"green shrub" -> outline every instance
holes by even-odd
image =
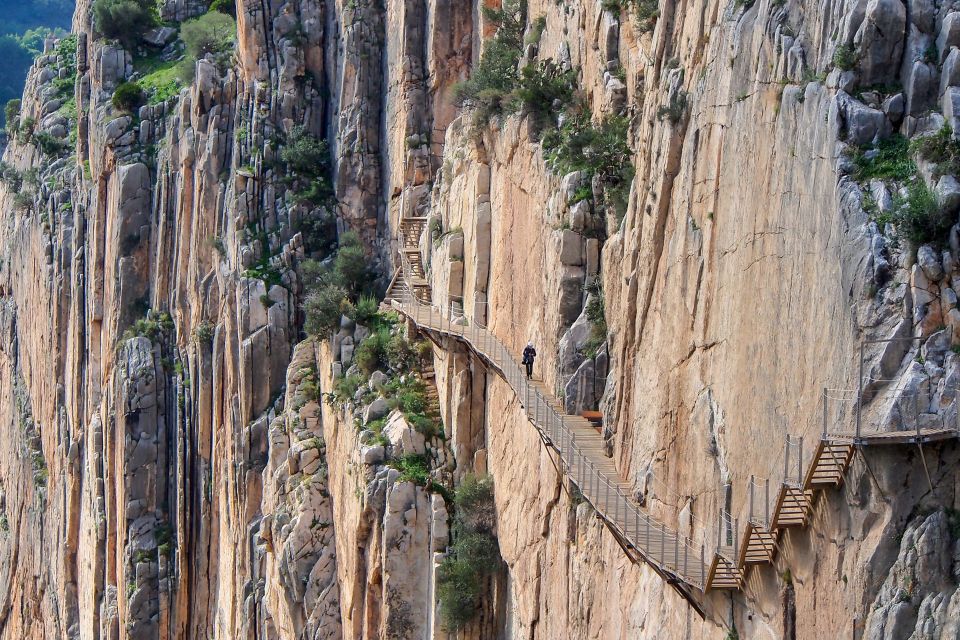
[[[636,21],[641,32],[642,33],[653,29],[660,15],[659,0],[633,0]]]
[[[852,70],[858,61],[857,55],[853,48],[847,45],[841,45],[836,48],[833,58],[833,65],[837,68],[844,71]]]
[[[631,151],[627,140],[628,122],[626,118],[615,116],[608,116],[598,124],[594,124],[588,112],[568,118],[560,128],[544,135],[542,144],[548,165],[555,173],[562,175],[575,171],[582,171],[586,173],[588,184],[592,184],[594,178],[598,176],[603,187],[603,204],[612,208],[620,217],[626,210],[629,191],[634,174]]]
[[[14,193],[19,192],[23,181],[23,176],[17,168],[5,162],[0,161],[0,180],[9,187],[9,192]]]
[[[194,329],[194,336],[197,341],[203,344],[208,344],[212,342],[215,334],[215,327],[211,322],[203,321]]]
[[[898,134],[879,142],[873,150],[876,151],[869,158],[866,152],[870,149],[859,149],[854,153],[853,161],[855,166],[854,177],[863,182],[871,179],[894,180],[903,181],[911,178],[917,174],[917,167],[910,155],[910,144],[906,138]]]
[[[216,54],[221,53],[231,48],[236,34],[236,23],[230,15],[214,11],[184,22],[181,27],[180,36],[185,45],[188,56],[196,60],[208,54]]]
[[[565,71],[550,59],[536,64],[526,65],[522,70],[511,96],[511,111],[520,111],[530,114],[536,127],[541,127],[553,120],[554,114],[573,103],[576,74],[571,70]]]
[[[58,155],[67,147],[63,141],[44,131],[38,131],[32,137],[32,143],[46,155]]]
[[[482,585],[481,576],[471,569],[469,564],[458,560],[454,555],[444,559],[438,570],[438,577],[437,596],[439,600],[441,618],[446,629],[453,631],[459,630],[474,618],[479,608]]]
[[[120,111],[131,112],[138,108],[143,104],[144,98],[143,90],[137,83],[129,82],[122,82],[115,90],[112,99],[113,106]]]
[[[138,319],[125,331],[122,337],[124,341],[139,336],[146,337],[152,342],[156,342],[160,339],[170,334],[174,328],[173,320],[169,314],[165,312],[155,312],[151,310],[147,312],[146,317]]]
[[[454,502],[457,512],[459,527],[466,527],[469,531],[492,532],[495,526],[496,518],[494,499],[494,488],[493,479],[489,476],[478,476],[471,474],[465,476],[457,489]]]
[[[236,9],[235,0],[214,0],[211,4],[209,10],[212,11],[217,11],[231,16],[236,18]]]
[[[368,268],[367,259],[358,235],[354,232],[346,232],[341,237],[340,242],[334,262],[334,276],[339,284],[354,294],[358,294],[366,288],[371,275]]]
[[[327,283],[308,293],[304,301],[303,307],[306,315],[305,330],[309,335],[319,335],[334,332],[339,328],[342,315],[349,309],[349,299],[347,290],[335,284]]]
[[[155,0],[95,0],[93,6],[94,23],[96,30],[106,37],[119,40],[124,47],[130,49],[140,43],[144,33],[156,25],[156,18],[154,12]]]
[[[181,25],[180,36],[185,46],[185,56],[178,66],[178,76],[185,82],[191,82],[194,78],[196,67],[196,61],[209,54],[218,56],[227,52],[233,47],[236,33],[236,23],[230,15],[216,11],[211,11],[199,17],[186,21]]]
[[[12,135],[16,133],[19,126],[19,118],[21,111],[22,101],[19,99],[11,99],[6,104],[4,110],[4,114],[7,132]]]
[[[469,105],[475,109],[475,123],[484,125],[491,117],[502,113],[509,93],[513,91],[517,77],[517,67],[522,53],[525,18],[525,6],[518,0],[506,0],[500,10],[484,7],[483,11],[486,19],[497,25],[497,30],[493,38],[487,43],[480,60],[473,70],[469,79],[456,87],[455,98],[460,104]]]
[[[946,238],[954,221],[952,216],[947,215],[939,203],[936,194],[919,178],[908,185],[906,195],[895,197],[893,220],[899,234],[907,238],[916,244],[931,243],[940,243]]]
[[[919,137],[910,142],[909,147],[910,151],[916,153],[926,160],[937,164],[933,177],[938,178],[943,175],[960,175],[960,141],[954,139],[952,129],[949,124],[944,124],[937,132],[931,135]]]
[[[356,322],[365,326],[370,324],[376,317],[379,312],[379,302],[375,296],[369,295],[362,295],[354,306],[351,318]]]
[[[387,345],[391,339],[389,331],[380,330],[365,338],[354,351],[354,362],[363,373],[368,376],[378,370],[385,370],[389,365],[387,354]]]
[[[410,369],[414,365],[416,358],[414,351],[409,343],[403,336],[398,334],[393,336],[387,344],[386,349],[387,359],[392,369],[399,371]]]
[[[295,173],[303,175],[312,175],[317,171],[317,167],[321,165],[329,165],[330,156],[328,147],[325,141],[320,140],[314,136],[302,125],[296,125],[288,136],[285,144],[280,153],[281,160],[286,163],[289,169]]]
[[[497,568],[501,561],[496,539],[493,535],[495,516],[492,481],[487,477],[481,479],[468,474],[457,489],[454,497],[455,515],[453,530],[454,541],[450,554],[439,566],[437,590],[443,624],[448,630],[457,630],[473,619],[478,611],[486,580]]]
[[[417,454],[408,454],[398,459],[387,463],[401,472],[398,481],[402,482],[406,481],[413,482],[418,485],[425,486],[429,480],[429,468],[427,460],[423,455]]]
[[[409,389],[402,392],[396,399],[400,409],[406,414],[423,414],[427,407],[427,401],[425,395],[417,390]]]
[[[345,402],[352,400],[354,396],[364,381],[362,377],[358,375],[352,375],[341,378],[336,382],[333,397],[336,401]]]
[[[305,127],[298,125],[292,129],[280,153],[280,160],[286,164],[290,174],[288,181],[293,187],[294,198],[298,202],[304,202],[316,205],[332,204],[334,200],[334,192],[331,179],[332,169],[329,147],[326,142],[312,135]]]

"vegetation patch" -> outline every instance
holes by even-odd
[[[312,335],[328,334],[337,330],[342,316],[353,314],[355,306],[363,296],[371,294],[370,288],[373,279],[367,265],[367,261],[358,235],[352,231],[341,235],[340,243],[331,264],[312,261],[305,261],[302,269],[306,294],[304,305],[306,317],[305,330]]]
[[[495,533],[495,509],[493,499],[493,481],[488,477],[478,478],[468,474],[457,489],[454,498],[455,515],[452,530],[454,540],[449,554],[439,566],[437,591],[440,604],[440,613],[444,626],[451,631],[461,629],[477,615],[488,580],[502,562]]]
[[[919,137],[910,142],[909,149],[923,159],[935,164],[934,179],[944,175],[960,175],[960,141],[954,139],[952,129],[949,124],[944,124],[937,132],[931,135]]]
[[[209,11],[205,14],[181,24],[180,37],[184,43],[186,55],[178,67],[181,80],[188,83],[193,81],[198,60],[208,55],[212,55],[220,63],[226,63],[228,53],[232,50],[236,35],[236,23],[230,15],[216,11]]]
[[[127,49],[132,49],[142,41],[143,35],[157,24],[155,0],[94,0],[93,7],[94,26],[104,37],[117,40]]]
[[[122,337],[123,341],[138,337],[145,337],[154,342],[165,336],[170,334],[174,328],[174,324],[170,315],[165,312],[155,312],[151,310],[147,312],[146,316],[135,321],[124,333]]]
[[[627,141],[628,122],[626,118],[618,116],[609,116],[597,124],[592,121],[589,111],[567,119],[561,127],[544,135],[542,142],[545,157],[550,168],[559,175],[577,171],[585,171],[589,185],[597,177],[603,187],[604,204],[614,209],[620,218],[625,212],[631,184],[635,171],[631,158],[632,154]],[[592,187],[588,192],[586,186],[576,194],[584,198],[593,196]]]
[[[586,309],[587,317],[591,324],[591,332],[583,347],[583,352],[586,357],[591,358],[595,357],[600,349],[607,339],[608,326],[605,317],[604,297],[601,278],[599,274],[586,284],[585,290],[590,296]]]
[[[853,158],[855,168],[854,177],[861,182],[873,179],[904,181],[913,178],[917,173],[917,167],[910,155],[910,143],[906,138],[900,135],[895,135],[881,141],[873,148],[861,148],[856,151]]]
[[[400,471],[399,482],[412,482],[420,486],[426,486],[430,480],[429,471],[429,466],[425,456],[418,454],[409,454],[397,459],[389,461],[386,463]]]
[[[858,61],[858,57],[856,51],[851,47],[847,45],[840,45],[835,51],[832,62],[835,68],[845,71],[848,71],[853,69]]]
[[[946,238],[953,223],[953,216],[947,215],[941,206],[936,195],[920,177],[907,186],[905,195],[898,194],[894,199],[894,209],[892,221],[896,226],[899,233],[917,245],[927,243],[940,243]]]
[[[180,79],[180,74],[177,61],[164,61],[158,54],[137,59],[134,63],[134,69],[141,77],[135,82],[142,90],[146,97],[147,104],[152,105],[161,104],[178,95],[183,85]]]
[[[116,88],[112,97],[112,104],[117,110],[125,112],[132,112],[141,106],[144,101],[144,93],[142,88],[137,83],[131,82],[123,82]]]

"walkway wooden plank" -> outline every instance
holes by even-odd
[[[563,404],[548,391],[542,381],[527,379],[520,366],[497,337],[486,329],[458,324],[446,314],[412,301],[408,297],[402,302],[394,301],[394,308],[414,322],[420,329],[453,337],[462,341],[474,352],[488,362],[513,390],[532,423],[558,453],[563,461],[567,474],[608,525],[623,537],[627,545],[635,550],[661,573],[703,591],[706,569],[702,548],[695,548],[691,541],[648,515],[631,497],[633,486],[622,479],[613,461],[605,455],[606,445],[601,434],[591,422],[581,416],[564,414]]]
[[[781,529],[808,525],[814,490],[840,486],[850,464],[854,446],[924,444],[958,437],[958,430],[945,428],[883,433],[824,433],[807,468],[803,469],[801,437],[796,466],[789,478],[782,478],[775,497],[770,522],[744,517],[744,535],[737,531],[740,522],[723,513],[713,538],[718,544],[708,557],[686,537],[647,514],[633,498],[633,485],[623,480],[613,460],[606,455],[607,445],[595,424],[583,416],[566,414],[564,404],[539,380],[529,380],[509,349],[487,328],[466,325],[463,317],[451,317],[450,309],[442,310],[430,306],[431,294],[418,244],[428,219],[407,217],[400,221],[401,259],[400,277],[395,276],[387,295],[393,296],[393,307],[426,332],[461,340],[509,385],[544,442],[558,452],[565,472],[617,537],[628,554],[638,554],[697,608],[688,591],[677,587],[679,583],[699,590],[743,588],[745,572],[750,565],[771,562],[776,554],[776,542]]]

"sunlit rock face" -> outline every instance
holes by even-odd
[[[504,19],[471,2],[236,2],[236,21],[195,57],[191,28],[213,20],[207,1],[163,0],[158,27],[126,44],[103,38],[90,1],[80,0],[71,38],[50,43],[34,66],[4,155],[0,188],[0,617],[0,636],[12,638],[423,639],[790,638],[955,638],[958,550],[955,443],[867,447],[855,456],[841,488],[814,494],[807,526],[782,532],[773,564],[750,569],[741,592],[697,594],[701,615],[651,568],[632,562],[532,428],[512,389],[463,344],[417,330],[384,310],[351,308],[310,336],[316,260],[335,272],[335,247],[354,237],[368,266],[365,284],[382,295],[400,267],[400,220],[424,218],[416,245],[435,307],[458,322],[487,327],[518,356],[529,341],[537,347],[535,375],[570,413],[602,412],[601,442],[636,499],[655,516],[713,552],[721,509],[747,521],[750,477],[775,494],[783,477],[785,438],[803,436],[801,467],[817,448],[826,418],[830,432],[852,430],[858,387],[866,389],[861,421],[871,433],[957,425],[960,182],[954,133],[960,100],[960,8],[944,1],[715,1],[602,3],[530,1],[508,34]],[[464,490],[486,475],[493,481],[484,540],[497,542],[472,582],[477,594],[453,630],[447,574],[471,525]],[[481,60],[512,46],[496,93]],[[128,81],[141,87],[132,105],[116,97]]]

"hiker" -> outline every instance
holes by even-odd
[[[536,356],[536,351],[530,341],[527,345],[523,352],[522,361],[526,368],[526,374],[528,379],[531,379],[533,370],[534,360]]]

